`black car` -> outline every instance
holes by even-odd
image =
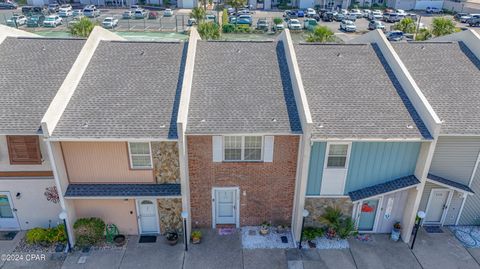
[[[0,2],[0,9],[17,9],[18,5],[16,3],[10,2]]]
[[[45,17],[44,15],[36,14],[37,15],[33,15],[29,17],[28,16],[27,23],[27,27],[38,27],[42,26],[45,19]]]
[[[320,21],[321,17],[319,14],[316,14],[311,17],[317,21],[317,22]]]
[[[322,19],[323,21],[328,22],[332,22],[334,19],[334,13],[332,12],[325,12],[324,14],[323,12]]]
[[[49,15],[49,11],[46,8],[37,6],[23,6],[22,9],[22,14],[27,15],[25,16],[38,15]]]

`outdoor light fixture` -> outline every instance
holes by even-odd
[[[302,249],[303,233],[305,221],[305,218],[309,216],[309,211],[305,209],[303,211],[302,217],[303,215],[302,224],[300,239],[299,246],[299,247],[297,248]]]
[[[65,231],[65,233],[67,241],[67,251],[69,252],[71,249],[70,241],[68,231],[66,220],[68,216],[66,211],[62,211],[59,215],[59,217],[63,222],[64,227]]]
[[[181,216],[183,220],[184,228],[183,226],[184,232],[184,237],[185,251],[188,251],[188,246],[187,229],[187,223],[188,213],[187,211],[183,211],[181,214]]]
[[[417,235],[420,225],[421,221],[426,217],[426,213],[423,211],[418,211],[417,214],[418,220],[415,225],[415,231],[414,236],[411,247],[409,247],[413,250]]]

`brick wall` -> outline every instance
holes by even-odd
[[[274,158],[272,163],[216,163],[212,162],[212,136],[187,136],[190,190],[191,194],[192,227],[212,227],[212,205],[211,196],[213,187],[240,187],[240,226],[258,225],[264,221],[269,221],[275,224],[291,224],[291,218],[294,194],[298,150],[299,136],[275,136],[274,143]]]

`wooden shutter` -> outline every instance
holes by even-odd
[[[213,162],[222,162],[223,160],[223,141],[222,136],[213,136],[212,139],[212,148],[213,158]]]
[[[274,144],[274,136],[265,136],[264,139],[264,162],[273,162]]]
[[[39,144],[39,136],[7,136],[7,140],[10,162],[11,165],[18,164],[41,164],[41,154]]]

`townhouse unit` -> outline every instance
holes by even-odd
[[[41,226],[42,227],[56,226],[60,220],[58,216],[61,211],[50,160],[45,143],[42,138],[40,124],[43,116],[83,45],[85,41],[72,39],[48,39],[6,27],[1,25],[0,32],[0,71],[2,75],[0,89],[1,100],[0,127],[0,230],[23,230]]]
[[[478,88],[480,84],[480,38],[477,32],[469,30],[429,42],[407,43],[398,43],[393,45],[395,50],[411,73],[414,79],[443,122],[419,208],[427,213],[423,225],[480,225],[480,173],[478,169],[480,149],[480,123],[478,119],[480,99]]]
[[[77,219],[85,217],[99,217],[108,224],[116,224],[121,234],[163,234],[170,230],[182,230],[181,212],[182,208],[179,155],[177,128],[177,115],[187,46],[182,42],[163,43],[147,42],[129,42],[107,31],[97,27],[86,42],[77,60],[58,92],[42,122],[43,131],[51,149],[64,209],[68,212],[68,222],[70,227]]]

